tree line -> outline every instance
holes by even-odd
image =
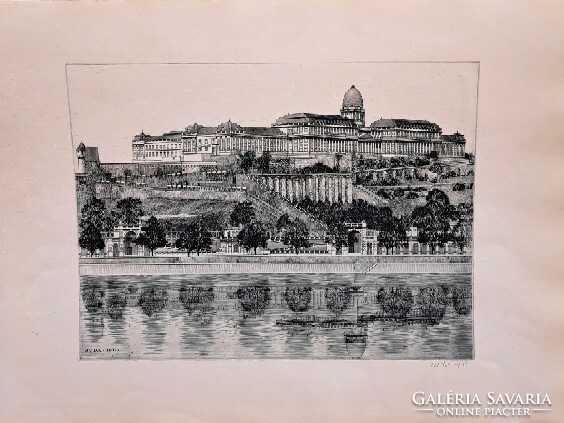
[[[341,254],[343,247],[348,245],[348,237],[350,230],[345,224],[366,222],[367,229],[378,230],[378,245],[386,250],[387,254],[394,253],[407,244],[407,231],[411,226],[418,229],[417,241],[429,246],[433,255],[437,248],[452,242],[461,249],[469,245],[471,237],[469,219],[473,211],[472,207],[464,204],[457,206],[452,205],[447,195],[442,190],[434,189],[427,194],[425,204],[414,209],[411,215],[396,217],[389,207],[378,207],[363,200],[356,200],[351,204],[314,202],[306,198],[296,205],[327,224],[329,228],[324,241],[335,246],[337,254]],[[282,242],[296,253],[310,246],[310,233],[308,225],[300,219],[292,219],[286,213],[278,219],[273,229],[257,219],[253,204],[249,201],[236,203],[230,217],[230,224],[240,228],[236,238],[239,245],[257,254],[258,249],[267,247],[271,233],[275,230],[280,234]],[[81,208],[79,246],[89,251],[91,255],[105,246],[104,233],[111,232],[116,225],[137,226],[144,215],[141,200],[129,197],[120,200],[109,210],[103,200],[93,197]],[[211,214],[174,222],[174,231],[179,233],[175,246],[188,254],[208,251],[212,245],[212,230],[223,230],[216,215]],[[171,229],[168,221],[163,222],[151,215],[141,228],[140,234],[130,241],[148,248],[152,256],[156,248],[167,246],[166,231]]]
[[[473,211],[471,207],[464,204],[457,207],[451,204],[448,195],[436,188],[428,192],[425,205],[415,208],[411,215],[398,217],[393,215],[392,210],[388,207],[378,207],[363,200],[356,200],[351,204],[314,202],[309,199],[302,200],[297,205],[327,224],[329,231],[328,240],[336,247],[337,253],[341,252],[343,246],[347,244],[347,236],[348,230],[343,222],[354,223],[365,222],[368,229],[379,231],[378,240],[379,246],[386,249],[386,254],[393,253],[406,244],[407,240],[407,230],[411,227],[416,227],[418,231],[418,241],[429,246],[432,254],[440,246],[444,246],[449,242],[453,242],[461,249],[469,245],[471,234],[467,221]]]
[[[93,255],[96,251],[105,248],[104,234],[113,232],[115,226],[120,224],[127,227],[134,227],[139,225],[144,213],[141,200],[130,197],[120,199],[112,209],[108,208],[103,200],[93,197],[82,206],[79,222],[79,245]],[[188,254],[195,251],[198,255],[203,251],[209,249],[212,243],[212,238],[209,225],[204,218],[196,218],[180,225],[177,229],[181,232],[176,242],[176,247],[187,250]],[[153,256],[155,249],[167,246],[166,226],[154,216],[150,216],[145,223],[141,226],[139,234],[130,241],[136,244],[147,248]]]

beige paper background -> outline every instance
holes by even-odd
[[[502,1],[466,2],[445,0],[420,2],[254,2],[0,3],[0,100],[2,207],[0,226],[2,267],[0,289],[0,422],[350,422],[437,421],[435,417],[413,411],[411,396],[414,391],[439,392],[543,392],[550,393],[554,409],[523,421],[558,422],[564,419],[562,244],[564,92],[564,2]],[[431,368],[430,362],[354,361],[195,361],[78,362],[78,291],[75,198],[64,63],[135,62],[269,62],[381,61],[480,60],[480,79],[475,210],[475,321],[476,359],[463,368]]]

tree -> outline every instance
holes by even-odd
[[[90,222],[87,222],[82,228],[79,238],[79,244],[81,248],[84,248],[89,251],[89,252],[92,257],[96,250],[105,248],[105,242],[102,236],[100,229]]]
[[[405,243],[407,240],[406,229],[401,219],[392,216],[383,223],[381,231],[378,234],[378,244],[386,249],[386,254],[388,254],[390,249],[392,250],[392,255],[394,252],[394,248]]]
[[[90,223],[100,231],[110,231],[116,223],[114,217],[107,209],[104,201],[95,197],[91,197],[84,205],[81,210],[81,218],[79,222],[79,227],[84,228]]]
[[[204,221],[199,218],[192,222],[190,222],[182,232],[176,242],[176,248],[186,249],[188,256],[192,251],[196,251],[198,256],[202,250],[210,248],[212,243],[211,234],[207,228]]]
[[[304,248],[309,247],[309,229],[305,223],[295,218],[291,223],[288,229],[284,232],[283,239],[283,243],[290,246],[294,248],[296,254],[298,254],[300,248]]]
[[[459,248],[461,253],[464,253],[464,248],[469,246],[471,239],[470,227],[466,222],[460,221],[454,226],[451,232],[451,238],[454,242]]]
[[[80,234],[79,237],[79,246],[88,250],[91,256],[99,249],[103,249],[105,245],[104,239],[102,233],[111,230],[114,222],[111,215],[107,210],[104,201],[92,196],[84,205],[81,210],[81,217],[79,223]]]
[[[385,314],[395,318],[405,318],[412,308],[414,303],[413,295],[410,288],[401,286],[387,286],[379,289],[377,295],[377,301],[380,303]]]
[[[431,255],[438,246],[446,244],[452,237],[450,222],[459,218],[459,213],[455,206],[451,205],[447,194],[442,191],[437,189],[432,189],[427,196],[427,202],[424,206],[415,208],[412,213],[412,225],[418,228],[418,242],[431,246]]]
[[[236,204],[233,211],[230,216],[232,225],[236,226],[240,225],[244,225],[254,221],[255,217],[255,212],[252,203],[249,201],[244,201]]]
[[[465,159],[467,159],[468,160],[470,164],[474,164],[474,154],[470,153],[465,153]]]
[[[257,161],[257,166],[260,172],[263,173],[269,173],[270,169],[270,164],[272,157],[270,152],[268,151],[264,151],[261,156]]]
[[[436,211],[444,208],[450,206],[450,200],[448,196],[444,191],[437,189],[433,189],[428,192],[428,194],[426,198],[427,202],[426,206],[431,208]]]
[[[239,166],[242,171],[246,174],[250,172],[255,165],[256,163],[256,153],[253,151],[246,151],[245,153],[239,156]]]
[[[260,223],[256,222],[253,222],[246,224],[237,236],[239,243],[244,247],[248,249],[254,249],[254,254],[256,255],[258,247],[266,248],[267,244],[268,236],[266,231]]]
[[[300,169],[299,172],[303,174],[327,173],[336,173],[335,169],[321,162],[316,162],[315,164],[308,166],[305,167]]]
[[[281,215],[277,221],[276,226],[276,230],[280,232],[281,231],[290,227],[292,221],[288,214],[286,213],[285,213]]]
[[[186,250],[188,257],[191,252],[195,250],[195,239],[191,233],[190,234],[187,227],[185,230],[181,232],[175,243],[175,245],[177,248]]]
[[[153,256],[154,250],[157,248],[166,246],[167,242],[165,231],[156,217],[151,216],[148,221],[146,226],[142,228],[142,232],[141,232],[135,241],[136,244],[141,245],[148,247],[151,253],[151,256]]]
[[[418,242],[421,244],[425,244],[429,246],[430,250],[430,254],[434,254],[437,247],[445,244],[449,239],[449,226],[444,225],[438,226],[428,226],[418,230]]]
[[[296,286],[292,287],[285,287],[284,298],[286,303],[293,312],[302,312],[308,309],[311,301],[312,295],[312,287],[305,287]]]
[[[135,226],[143,215],[143,211],[141,207],[142,203],[140,199],[129,197],[117,201],[116,206],[116,216],[119,221],[124,225],[129,226]]]
[[[456,210],[460,219],[465,220],[472,220],[473,212],[473,206],[470,202],[470,204],[464,203],[460,203],[456,206]]]
[[[202,216],[201,218],[208,230],[213,231],[222,231],[227,225],[227,217],[225,214],[217,212],[209,212]]]
[[[329,232],[326,241],[332,244],[335,248],[337,254],[342,254],[342,247],[347,245],[348,237],[348,230],[342,222],[339,222],[329,227]]]

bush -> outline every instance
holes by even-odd
[[[377,191],[377,195],[385,199],[390,199],[390,195],[388,191],[383,189],[381,189]]]

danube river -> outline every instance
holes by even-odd
[[[81,276],[80,323],[80,359],[389,359],[473,359],[473,343],[471,274],[318,274],[225,274],[150,276]]]

